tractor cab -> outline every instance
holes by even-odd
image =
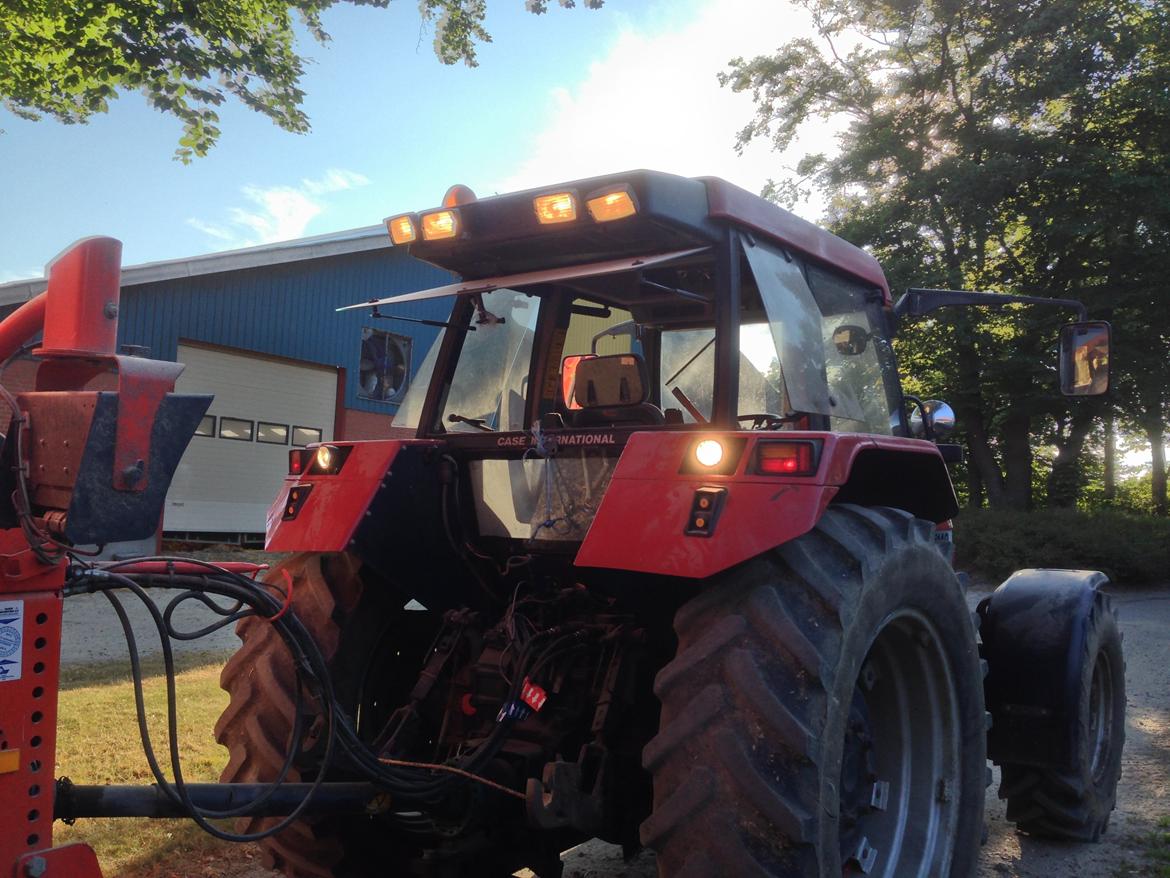
[[[464,276],[458,283],[359,305],[393,320],[396,305],[450,296],[451,317],[426,357],[395,419],[395,430],[412,429],[417,439],[440,443],[467,482],[480,538],[582,542],[624,449],[634,434],[686,433],[687,459],[671,462],[698,475],[732,475],[744,458],[716,453],[718,442],[696,457],[697,439],[714,431],[743,447],[743,432],[906,434],[889,335],[889,299],[880,270],[865,253],[819,229],[811,237],[803,221],[723,182],[641,172],[477,201],[463,188],[437,210],[387,219],[391,237],[417,257]]]

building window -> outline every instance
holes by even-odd
[[[294,426],[292,432],[292,444],[295,446],[305,446],[312,443],[319,443],[322,439],[322,430],[319,428],[313,428]]]
[[[216,434],[216,417],[212,415],[205,415],[201,420],[195,431],[195,436],[214,437]]]
[[[393,402],[402,398],[408,384],[411,355],[411,338],[366,327],[362,329],[359,374],[358,398],[381,402]]]
[[[288,425],[263,422],[259,422],[257,432],[257,441],[261,443],[284,445],[288,444],[289,434],[289,429]]]
[[[220,438],[251,442],[253,438],[254,426],[253,421],[226,417],[220,417],[219,434]]]

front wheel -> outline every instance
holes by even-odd
[[[655,849],[663,876],[743,875],[766,876],[965,876],[974,872],[982,829],[986,762],[982,673],[971,615],[954,574],[932,545],[933,526],[898,510],[841,505],[829,508],[813,531],[769,554],[728,572],[677,613],[678,654],[658,675],[654,688],[662,702],[660,732],[644,749],[644,764],[654,777],[654,811],[642,826],[642,842]]]
[[[1120,778],[1125,731],[1125,666],[1117,614],[1110,598],[1099,591],[1094,597],[1084,645],[1077,670],[1079,686],[1078,708],[1070,730],[1074,742],[1071,767],[1057,769],[1004,763],[999,796],[1008,800],[1007,819],[1027,834],[1085,842],[1099,842],[1116,804],[1116,789]]]

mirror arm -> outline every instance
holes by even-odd
[[[1076,300],[982,292],[919,288],[909,288],[894,306],[894,314],[900,323],[903,317],[920,316],[942,307],[957,305],[972,306],[1002,306],[1014,303],[1048,305],[1070,308],[1076,311],[1080,321],[1087,321],[1087,309],[1083,303]]]

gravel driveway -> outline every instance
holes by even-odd
[[[1119,591],[1116,595],[1125,639],[1128,705],[1125,755],[1117,809],[1103,842],[1089,845],[1058,844],[1019,836],[1005,819],[1005,806],[993,795],[998,783],[990,789],[987,812],[990,834],[981,862],[978,878],[1051,878],[1055,877],[1112,878],[1123,862],[1140,863],[1140,840],[1154,828],[1158,817],[1170,815],[1170,586],[1157,588]],[[97,595],[72,597],[65,603],[63,661],[69,664],[124,658],[127,652],[119,624],[104,597]],[[654,855],[644,852],[631,861],[623,862],[619,848],[593,841],[565,853],[566,878],[655,878]],[[129,595],[125,602],[134,622],[143,654],[158,653],[157,638],[145,610]],[[234,650],[237,642],[230,628],[192,644],[176,644],[176,651]],[[206,612],[193,607],[175,616],[195,628],[206,623]],[[970,596],[972,605],[989,592],[975,587]]]

